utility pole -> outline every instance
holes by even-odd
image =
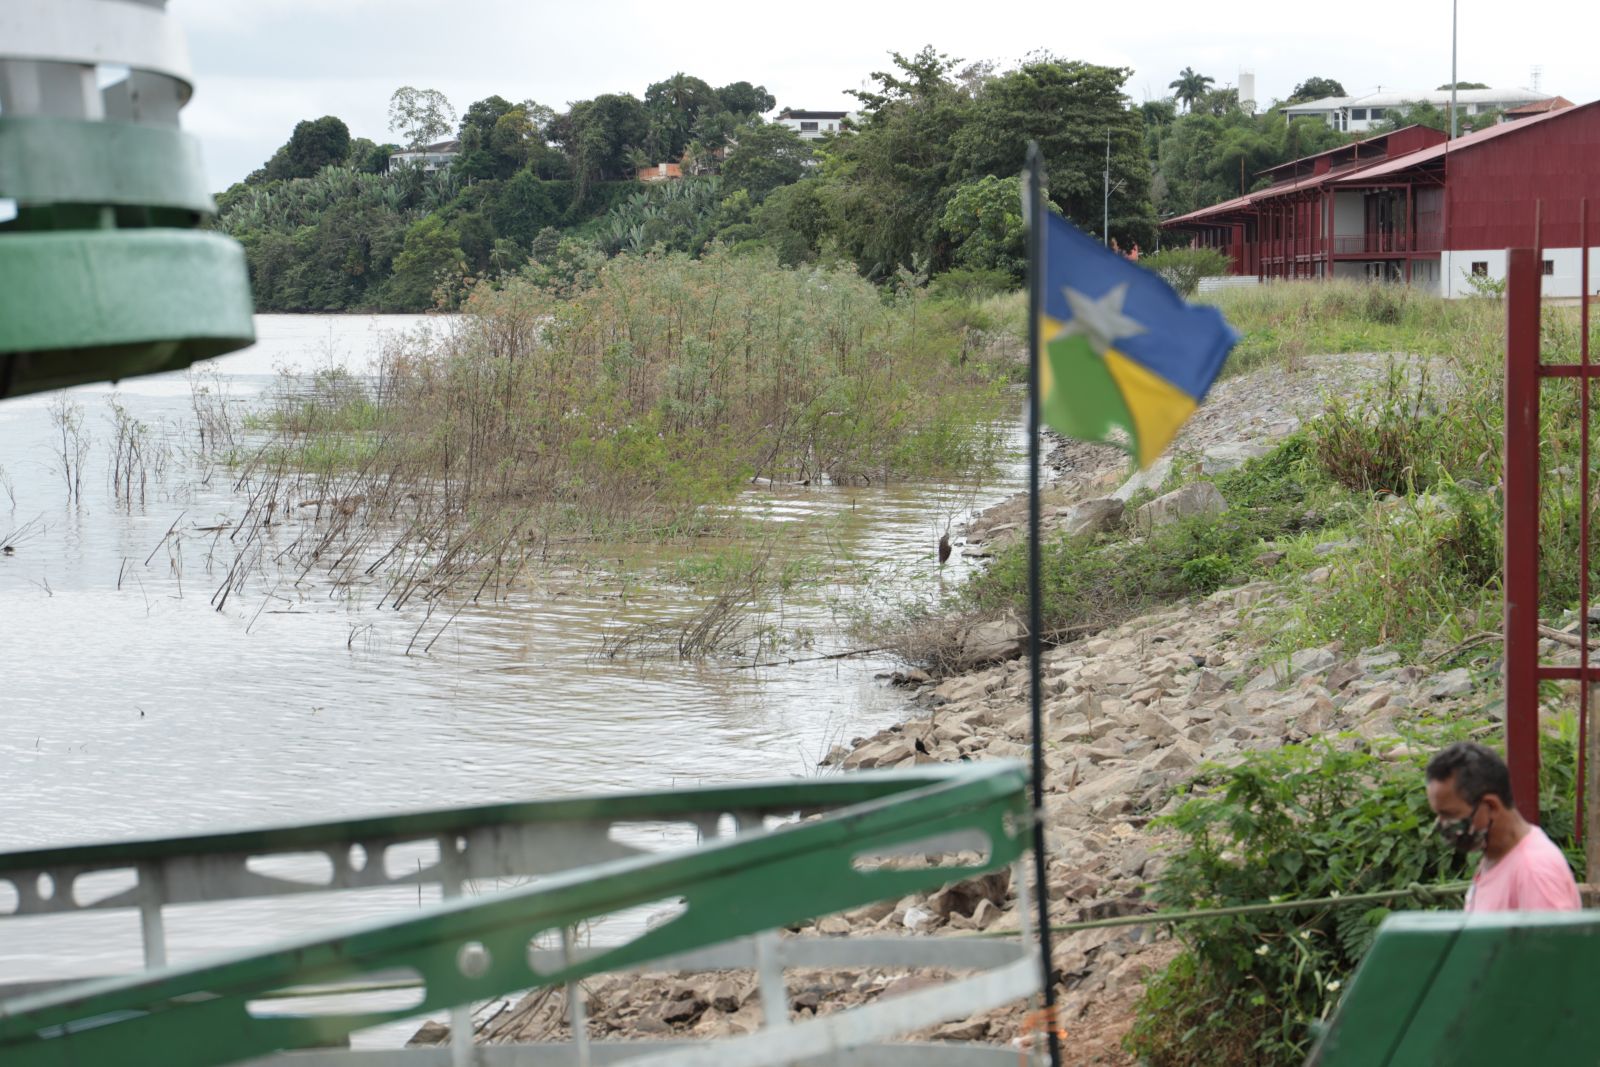
[[[1105,165],[1103,181],[1103,227],[1102,234],[1104,247],[1109,244],[1109,205],[1110,183],[1109,178],[1110,144],[1111,133],[1108,128],[1106,135],[1106,142]]]
[[[1457,66],[1457,32],[1458,0],[1452,0],[1452,51],[1450,119],[1451,125],[1450,136],[1452,140],[1458,136],[1457,87],[1458,83]]]
[[[1111,132],[1108,127],[1106,138],[1105,167],[1103,177],[1103,233],[1102,240],[1103,246],[1109,246],[1109,197],[1111,193],[1121,188],[1125,183],[1120,180],[1113,186],[1110,180],[1110,150]]]

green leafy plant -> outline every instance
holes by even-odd
[[[1337,396],[1330,399],[1321,419],[1314,424],[1313,437],[1318,460],[1331,477],[1351,489],[1366,492],[1408,493],[1427,488],[1438,471],[1434,453],[1436,419],[1425,366],[1412,376],[1398,362],[1391,362],[1382,385],[1356,403]]]
[[[1214,249],[1198,248],[1173,248],[1154,253],[1141,260],[1142,265],[1157,272],[1181,295],[1187,297],[1194,294],[1201,278],[1227,274],[1231,263],[1226,253]]]
[[[1485,273],[1481,274],[1472,272],[1466,268],[1461,268],[1461,273],[1474,297],[1497,300],[1504,297],[1507,286],[1507,278],[1495,278]]]
[[[1410,737],[1412,754],[1390,760],[1330,743],[1253,753],[1236,767],[1210,771],[1195,782],[1195,795],[1158,823],[1178,832],[1181,840],[1151,897],[1165,909],[1237,906],[1276,900],[1350,896],[1464,878],[1468,869],[1436,836],[1422,784],[1426,756],[1472,724],[1458,723]],[[1401,908],[1460,905],[1457,899],[1430,902],[1426,897],[1379,903],[1330,904],[1183,923],[1177,930],[1185,949],[1146,989],[1127,1047],[1152,1067],[1301,1063],[1310,1045],[1312,1023],[1327,1017],[1388,913]],[[1559,843],[1570,844],[1573,759],[1571,744],[1547,737],[1543,747],[1542,820]]]

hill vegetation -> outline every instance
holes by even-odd
[[[1318,120],[1286,121],[1279,107],[1255,115],[1239,109],[1237,93],[1189,70],[1176,98],[1135,104],[1125,92],[1131,72],[1037,52],[1009,69],[962,61],[926,48],[870,74],[844,131],[813,142],[764,117],[777,103],[764,87],[744,80],[719,87],[682,72],[647,86],[641,98],[619,91],[572,103],[566,111],[495,95],[472,103],[461,115],[436,91],[404,86],[391,99],[391,127],[404,145],[360,139],[335,115],[304,121],[261,168],[219,196],[218,227],[245,245],[258,307],[276,311],[417,310],[458,307],[478,281],[500,284],[526,269],[547,282],[594,256],[658,250],[698,256],[719,245],[741,252],[769,248],[783,265],[841,264],[880,284],[906,274],[919,284],[958,271],[954,285],[997,291],[1020,282],[1024,254],[1018,178],[1029,139],[1043,149],[1052,205],[1089,232],[1108,232],[1123,248],[1157,248],[1159,218],[1235,195],[1262,169],[1344,140]],[[459,139],[459,155],[443,170],[389,164],[392,154],[448,138]],[[662,163],[678,164],[682,179],[642,182],[639,173]]]

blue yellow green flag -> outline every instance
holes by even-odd
[[[1215,307],[1189,305],[1158,275],[1109,250],[1060,217],[1046,212],[1039,332],[1040,415],[1044,422],[1065,435],[1091,441],[1114,441],[1113,426],[1127,433],[1126,446],[1142,468],[1158,458],[1208,391],[1238,336]]]

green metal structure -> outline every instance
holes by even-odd
[[[0,878],[17,902],[8,918],[121,909],[139,912],[148,969],[142,973],[0,991],[0,1061],[11,1067],[101,1064],[201,1067],[338,1044],[359,1029],[545,985],[567,985],[575,1040],[553,1059],[518,1059],[551,1048],[472,1049],[466,1014],[456,1013],[457,1048],[385,1051],[386,1062],[617,1062],[702,1064],[820,1062],[1015,1063],[1014,1051],[990,1046],[883,1046],[890,1036],[1027,997],[1038,988],[1038,961],[1028,943],[920,938],[779,938],[777,928],[866,903],[934,888],[1016,863],[1025,851],[1028,813],[1023,771],[999,762],[741,787],[593,797],[469,808],[212,835],[0,854]],[[757,1034],[679,1049],[653,1043],[613,1046],[587,1042],[576,981],[591,974],[644,967],[655,969],[753,968],[760,978],[766,1026]],[[175,966],[166,965],[162,909],[206,901],[438,883],[450,899],[400,919]],[[790,1022],[785,966],[923,966],[981,972],[939,987],[804,1022]],[[596,917],[676,901],[672,916],[620,944],[580,947],[571,931]],[[617,827],[640,823],[689,825],[699,832],[696,846],[648,853],[615,839]],[[264,858],[310,853],[326,857],[329,875],[317,882],[269,877],[255,869]],[[327,998],[376,988],[413,994],[402,1008],[328,1011]],[[419,870],[392,870],[387,851],[432,842],[439,858]],[[471,882],[531,877],[529,884],[470,898],[458,895]],[[127,882],[92,900],[78,888],[122,871]],[[299,1053],[294,1062],[342,1064],[356,1053],[324,1050]],[[905,856],[945,859],[938,865],[896,863]],[[298,1009],[308,996],[322,998],[316,1011]]]
[[[161,0],[8,0],[0,6],[0,398],[176,369],[253,343],[252,304],[243,252],[237,242],[200,228],[215,212],[195,139],[178,128],[178,112],[191,96],[186,49]]]
[[[1586,912],[1465,914],[1460,912],[1423,912],[1398,914],[1386,920],[1309,1063],[1317,1067],[1500,1067],[1509,1064],[1592,1064],[1600,1061],[1600,1015],[1589,996],[1593,989],[1592,973],[1600,956],[1600,914]]]

